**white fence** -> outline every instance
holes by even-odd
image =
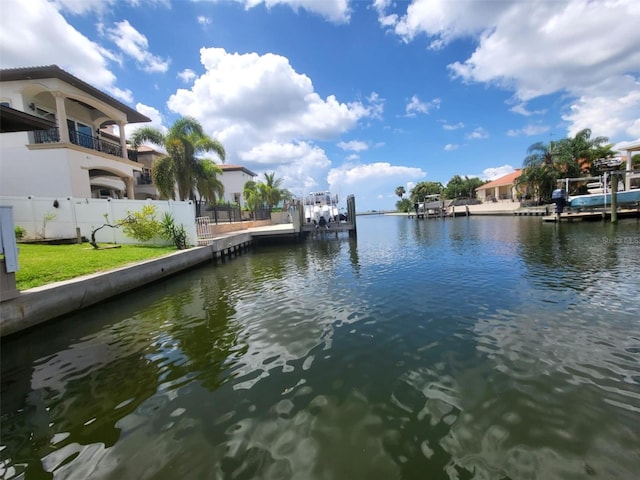
[[[2,196],[0,200],[0,206],[13,206],[13,224],[26,230],[25,239],[50,239],[77,238],[77,227],[81,235],[90,240],[92,230],[106,223],[113,224],[127,217],[128,213],[140,211],[144,205],[156,205],[156,220],[160,221],[165,212],[172,215],[176,225],[183,225],[187,233],[189,245],[197,245],[195,217],[195,207],[192,201],[173,201],[79,198],[67,197],[63,198],[43,197],[12,197]],[[105,227],[96,232],[97,243],[140,244],[137,240],[125,236],[121,228],[113,228]],[[157,238],[145,243],[160,245],[170,244],[172,242]]]

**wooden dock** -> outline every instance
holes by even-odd
[[[559,215],[555,214],[547,215],[541,219],[545,222],[570,222],[593,221],[606,221],[611,220],[611,211],[602,209],[598,210],[593,209],[589,211],[571,212],[564,212]],[[640,210],[636,209],[619,209],[617,212],[617,218],[640,218]]]

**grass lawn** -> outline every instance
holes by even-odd
[[[16,273],[16,282],[18,290],[23,290],[84,275],[112,269],[145,260],[158,257],[176,251],[175,247],[124,245],[118,248],[93,249],[88,243],[67,245],[50,245],[18,244],[19,253],[18,258],[19,269]]]

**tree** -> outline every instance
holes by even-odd
[[[264,181],[257,184],[258,189],[261,200],[266,204],[270,214],[272,209],[282,199],[283,191],[280,187],[283,180],[282,178],[275,178],[275,172],[268,173],[264,172]]]
[[[466,198],[475,198],[476,189],[486,183],[477,177],[468,178],[470,177],[466,176],[463,178],[458,175],[456,175],[450,179],[445,188],[444,194],[447,199]]]
[[[427,195],[441,194],[444,189],[443,185],[439,182],[420,182],[410,191],[410,198],[412,203],[423,201]]]
[[[224,162],[226,154],[222,144],[204,133],[203,128],[197,120],[191,117],[180,117],[170,128],[166,134],[157,129],[150,127],[144,127],[134,132],[130,140],[135,149],[145,142],[164,147],[168,154],[156,162],[152,170],[152,175],[154,183],[163,196],[175,199],[175,186],[177,185],[179,200],[195,199],[194,191],[197,187],[197,177],[203,174],[204,170],[198,166],[199,160],[198,155],[207,152],[214,152]]]
[[[407,213],[405,212],[413,211],[414,205],[413,207],[413,203],[408,199],[404,198],[396,202],[396,211],[403,212]]]
[[[449,181],[446,186],[444,192],[446,199],[454,199],[463,196],[465,196],[464,191],[464,181],[460,175],[454,175]]]
[[[397,186],[395,190],[395,193],[401,200],[406,192],[406,191],[404,186]]]
[[[594,175],[602,173],[597,160],[611,158],[616,154],[612,149],[613,145],[608,143],[608,138],[603,136],[591,138],[591,129],[583,129],[572,138],[563,139],[559,143],[557,163],[563,167],[563,171],[566,172],[565,177],[575,177],[580,175],[583,171],[587,171]]]
[[[556,188],[558,179],[565,178],[575,178],[581,176],[586,170],[594,174],[599,174],[597,159],[613,157],[614,153],[606,137],[599,137],[591,138],[591,129],[583,129],[572,138],[567,138],[546,144],[542,142],[537,142],[529,147],[523,163],[523,171],[518,181],[518,185],[525,185],[542,204],[550,201],[552,191]]]
[[[258,206],[262,203],[260,197],[256,182],[252,180],[246,182],[243,188],[243,194],[247,208],[250,210],[248,211],[255,213]]]
[[[203,159],[196,164],[196,174],[195,178],[196,182],[196,188],[202,199],[209,203],[214,205],[217,203],[217,199],[222,197],[224,194],[224,186],[217,175],[222,174],[222,169],[210,159]]]

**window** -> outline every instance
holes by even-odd
[[[88,148],[93,149],[94,147],[93,129],[89,126],[71,119],[67,119],[67,124],[69,131],[69,136],[72,143]]]

